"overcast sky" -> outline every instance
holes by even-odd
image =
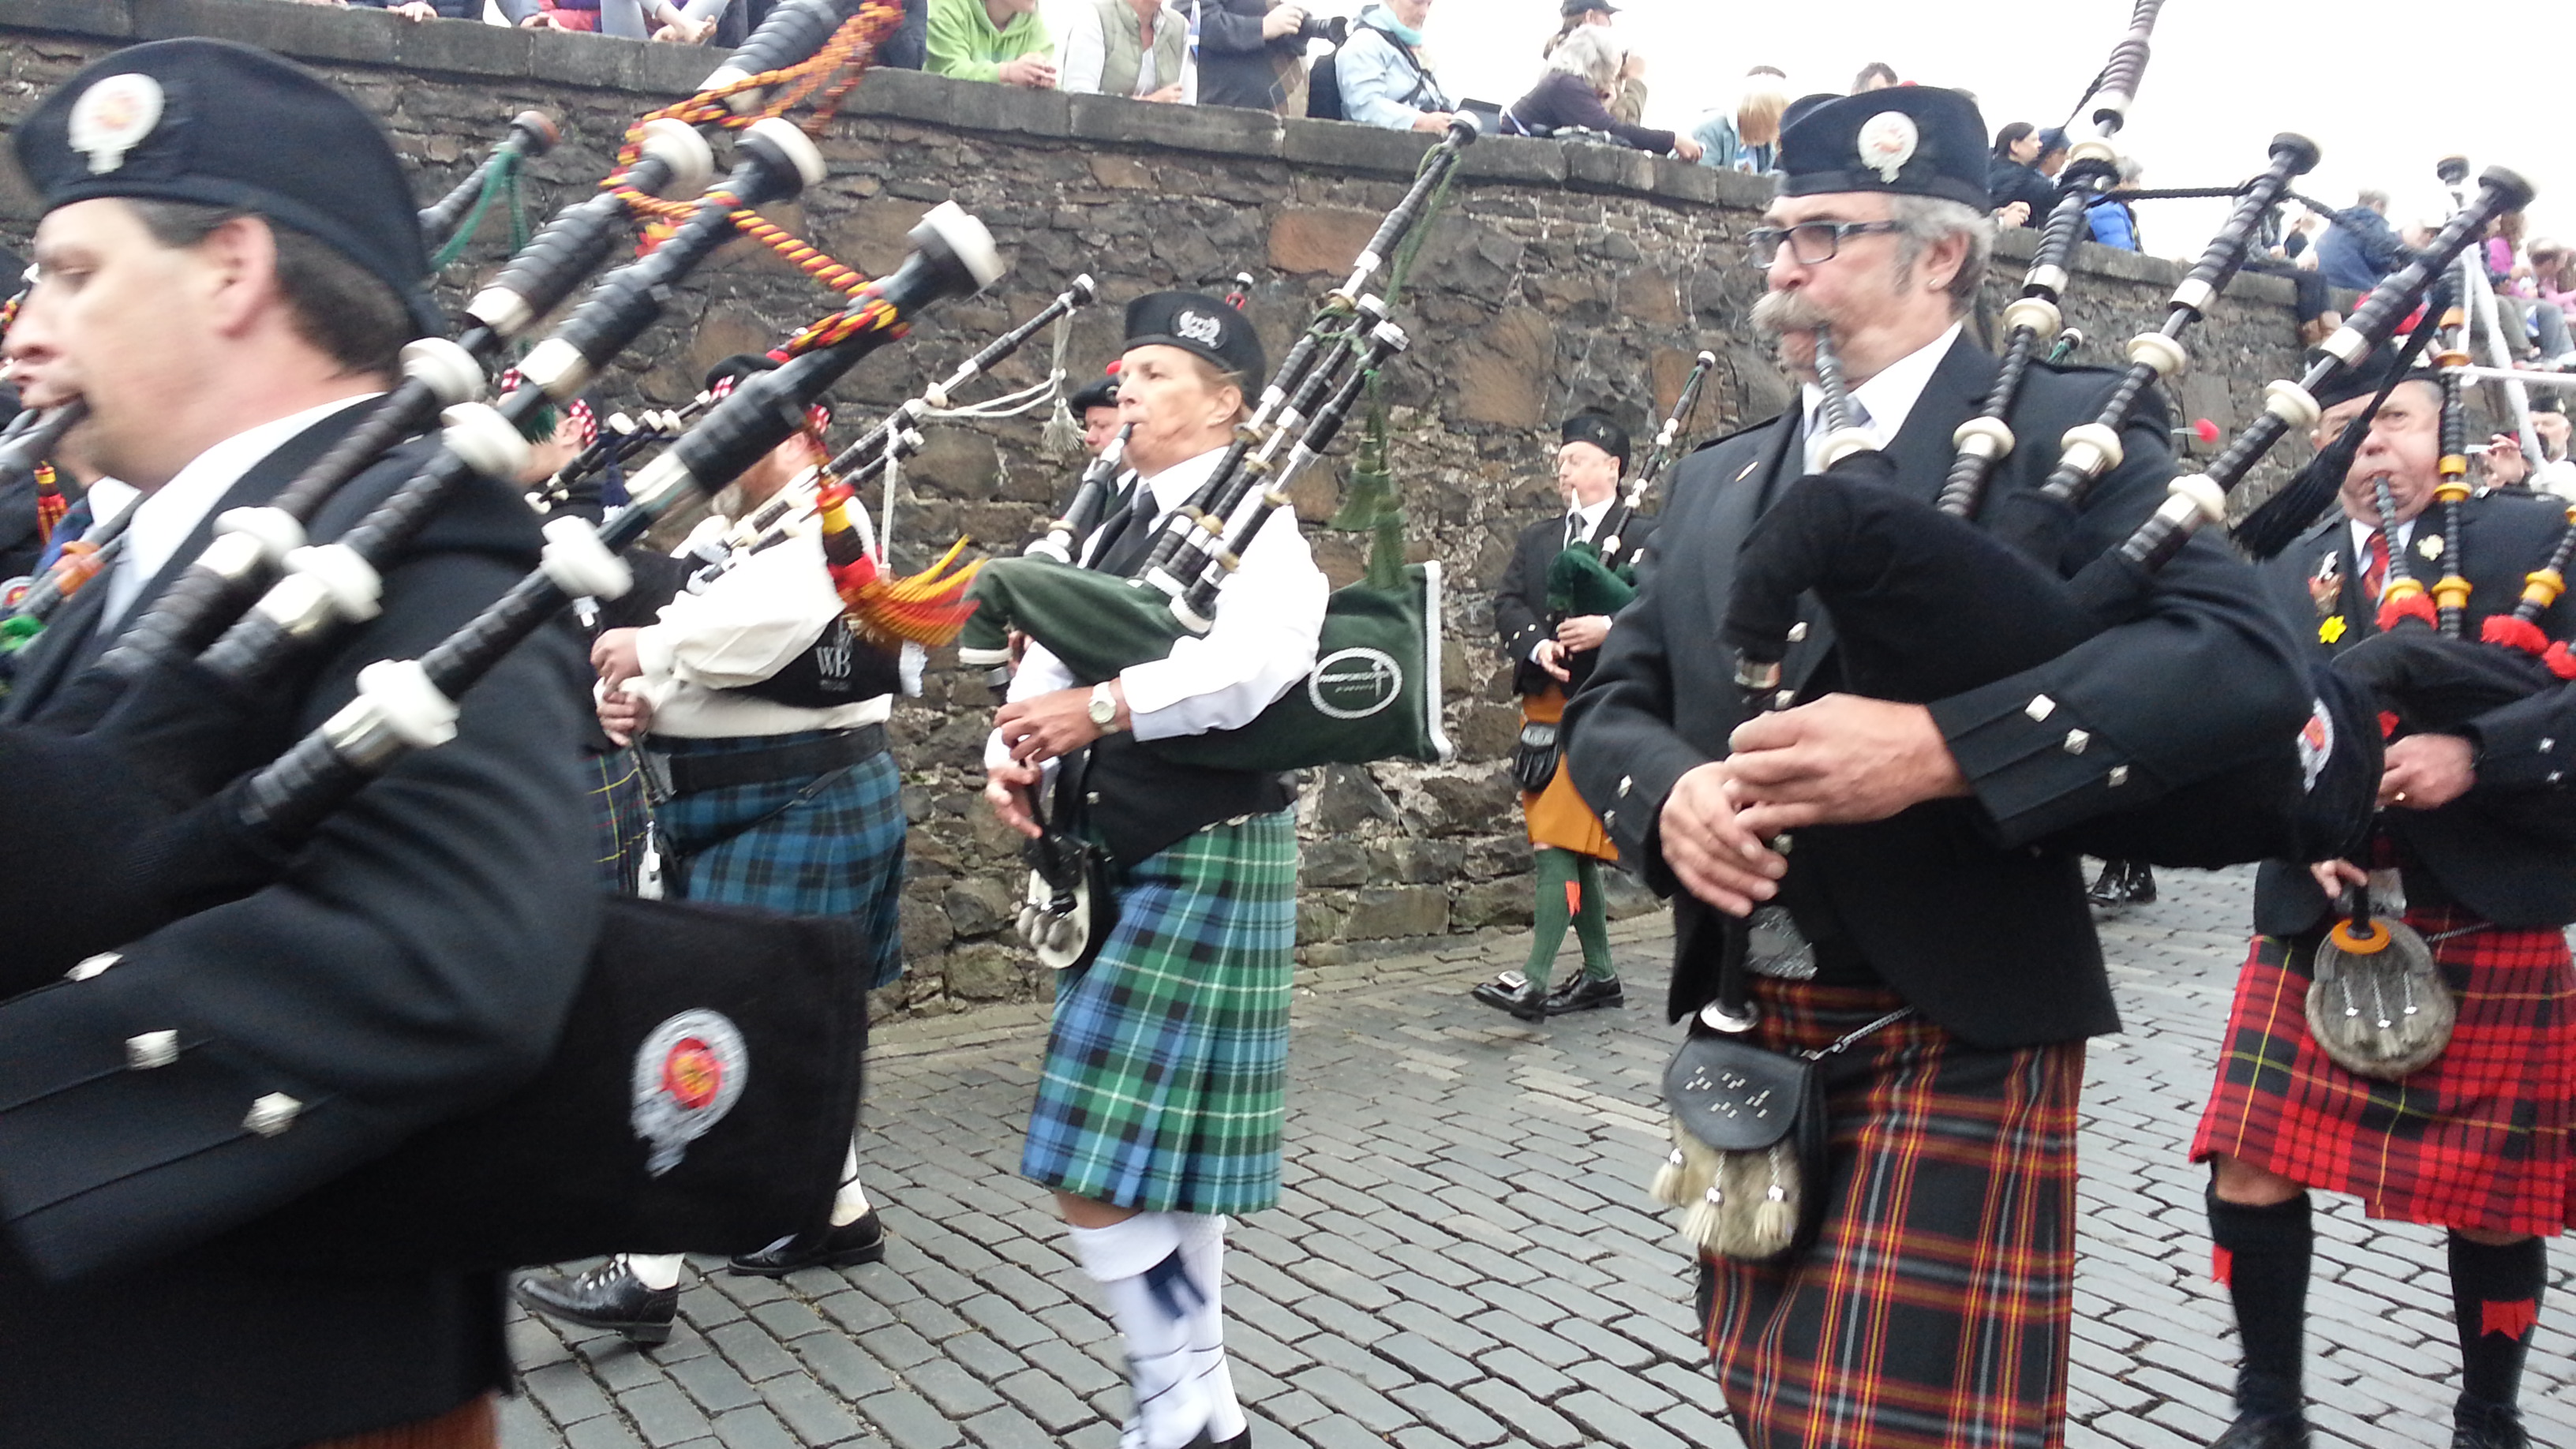
[[[2331,0],[2325,6],[2219,0],[2169,0],[2156,26],[2153,55],[2120,145],[2146,165],[2146,186],[2233,184],[2263,167],[2272,134],[2297,130],[2321,146],[2323,163],[2299,188],[2342,206],[2364,185],[2393,193],[2392,215],[2439,214],[2448,204],[2432,168],[2447,153],[2514,168],[2538,188],[2533,233],[2565,237],[2576,230],[2576,123],[2564,106],[2566,49],[2530,30],[2552,6],[2504,14],[2504,31],[2485,27],[2490,12],[2364,0]],[[2130,0],[1860,0],[1764,5],[1705,0],[1626,0],[1616,29],[1648,58],[1649,124],[1686,126],[1712,106],[1730,103],[1746,68],[1768,63],[1790,74],[1792,94],[1845,88],[1864,62],[1883,59],[1907,78],[1977,93],[1989,129],[2011,120],[2062,123],[2128,24]],[[1453,94],[1508,104],[1540,75],[1539,44],[1556,29],[1557,0],[1435,0],[1425,31],[1438,74]],[[2217,204],[2167,201],[2140,208],[2149,251],[2194,255],[2224,217]],[[2398,106],[2389,97],[2410,90],[2421,96],[2474,97],[2457,119],[2429,119],[2430,105]],[[2513,32],[2529,32],[2532,66],[2516,68],[2504,47]],[[1316,0],[1323,13],[1354,13],[1360,0]],[[2563,72],[2545,103],[2539,74],[2553,64]],[[2449,57],[2475,57],[2465,78]]]

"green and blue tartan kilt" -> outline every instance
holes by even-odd
[[[1296,838],[1292,812],[1285,810],[1210,828],[1114,875],[1120,920],[1089,968],[1060,976],[1053,1022],[1021,1166],[1024,1175],[1052,1189],[1143,1211],[1236,1214],[1273,1206],[1279,1193],[1295,925]]]
[[[653,810],[664,853],[665,889],[671,898],[758,907],[786,914],[853,916],[876,954],[870,987],[890,985],[901,973],[899,910],[906,828],[900,777],[889,752],[818,776],[724,787],[672,797]],[[822,738],[825,731],[711,740],[656,737],[655,747],[695,757],[780,748]]]
[[[641,765],[631,749],[622,747],[588,754],[595,862],[602,891],[635,896],[652,822]]]

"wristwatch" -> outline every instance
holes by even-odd
[[[1089,718],[1103,734],[1115,732],[1119,706],[1110,683],[1103,682],[1093,687],[1088,707]]]

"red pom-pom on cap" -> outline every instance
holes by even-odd
[[[2576,681],[2576,654],[2571,654],[2568,643],[2552,643],[2542,657],[2544,663],[2553,675],[2563,680]]]

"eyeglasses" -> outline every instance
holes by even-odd
[[[1890,220],[1866,222],[1805,222],[1786,228],[1758,227],[1745,234],[1746,260],[1753,267],[1768,269],[1777,258],[1785,241],[1790,254],[1800,265],[1815,266],[1834,259],[1843,240],[1858,236],[1898,232],[1903,224]]]

